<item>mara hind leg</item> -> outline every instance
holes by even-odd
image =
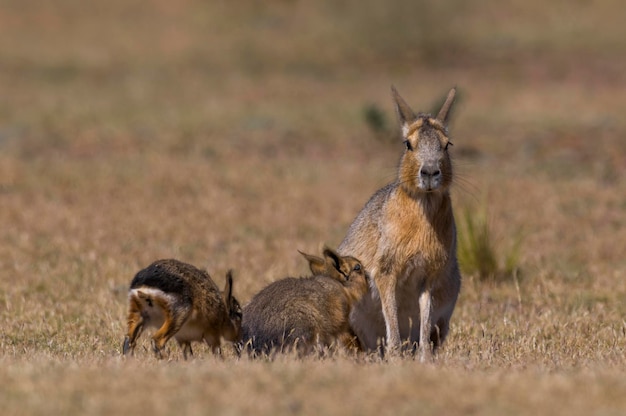
[[[127,355],[129,352],[133,355],[136,344],[136,341],[144,330],[144,320],[141,313],[141,305],[139,300],[134,296],[132,296],[129,301],[129,309],[127,321],[128,323],[128,331],[123,343],[123,350],[122,348],[123,355]]]
[[[155,298],[155,303],[162,308],[164,316],[164,323],[154,334],[152,338],[152,344],[154,352],[158,358],[162,358],[162,351],[166,343],[181,329],[191,312],[191,308],[176,308],[167,301],[159,298]]]
[[[440,326],[440,323],[436,323],[438,324],[433,325],[431,329],[430,339],[431,345],[432,343],[433,352],[436,352],[438,348],[439,348],[442,342]]]
[[[449,331],[449,318],[440,318],[437,323],[432,329],[431,334],[431,342],[433,343],[433,347],[434,351],[441,347]]]

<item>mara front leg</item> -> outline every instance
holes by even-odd
[[[179,341],[179,346],[181,347],[183,354],[184,360],[186,360],[190,357],[193,357],[193,351],[191,345],[191,341],[187,340],[185,341]]]
[[[432,326],[432,295],[430,289],[424,288],[419,297],[420,319],[419,346],[419,357],[421,362],[426,362],[432,360],[431,332]]]
[[[206,334],[203,338],[206,344],[206,345],[210,347],[213,354],[213,355],[222,357],[221,356],[221,339],[219,335],[217,334],[212,333],[210,334]]]
[[[400,351],[401,343],[398,316],[398,306],[396,293],[397,283],[397,278],[395,274],[391,273],[387,274],[380,274],[376,276],[375,281],[380,297],[382,309],[386,330],[386,336],[385,353],[395,355]]]

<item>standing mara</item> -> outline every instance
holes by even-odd
[[[131,283],[129,291],[128,331],[123,344],[123,354],[133,353],[137,339],[146,327],[158,328],[152,337],[153,349],[158,358],[162,357],[162,350],[169,339],[174,337],[182,348],[185,359],[192,354],[191,341],[204,341],[218,353],[222,338],[231,342],[239,341],[240,335],[242,312],[239,303],[232,293],[232,272],[228,272],[224,291],[220,292],[208,273],[193,266],[173,259],[158,260],[137,273]]]
[[[377,348],[379,340],[383,340],[387,352],[392,354],[400,350],[402,343],[407,341],[411,347],[418,343],[420,360],[430,359],[434,349],[441,345],[449,331],[449,322],[461,287],[461,279],[456,256],[456,231],[450,196],[450,187],[453,181],[453,171],[449,151],[450,142],[447,129],[447,120],[457,90],[452,89],[436,117],[422,113],[415,114],[392,86],[392,94],[399,119],[405,148],[400,161],[397,178],[374,194],[353,222],[338,250],[340,254],[354,256],[360,259],[370,274],[371,295],[355,306],[351,316],[351,323],[364,348],[372,350]]]

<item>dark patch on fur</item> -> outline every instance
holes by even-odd
[[[164,292],[179,295],[187,302],[191,302],[192,295],[190,286],[182,276],[187,275],[202,275],[209,278],[208,273],[188,264],[172,259],[160,260],[153,263],[136,274],[131,283],[130,289],[138,288],[144,286],[160,289]]]
[[[393,254],[387,251],[382,255],[382,256],[380,260],[379,269],[381,274],[385,275],[392,274],[394,271],[395,262],[395,258]]]

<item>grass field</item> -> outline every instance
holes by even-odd
[[[446,2],[438,7],[423,1],[274,1],[269,4],[154,0],[24,2],[7,0],[0,4],[0,385],[2,414],[365,414],[521,414],[618,415],[626,412],[626,85],[626,12],[621,2],[519,1]],[[121,359],[128,284],[136,272],[158,258],[174,257],[207,269],[221,287],[227,269],[235,269],[235,295],[244,303],[269,282],[290,275],[305,275],[308,266],[296,251],[317,252],[322,244],[338,245],[355,215],[375,190],[393,179],[401,150],[389,89],[392,83],[416,110],[432,110],[454,84],[461,91],[450,129],[458,178],[452,192],[461,238],[467,237],[462,218],[485,218],[498,269],[512,271],[487,280],[467,266],[450,336],[433,364],[423,365],[409,357],[383,362],[375,356],[298,359],[288,356],[273,361],[236,359],[228,349],[221,360],[198,344],[194,361],[186,362],[172,341],[169,360],[156,361],[145,338],[132,360]]]

